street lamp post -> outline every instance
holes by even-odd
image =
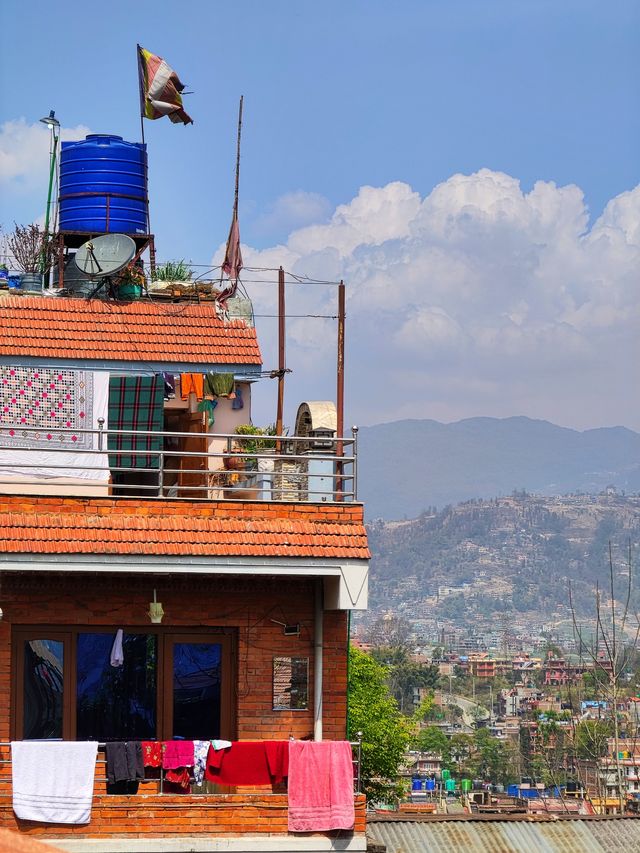
[[[49,236],[49,230],[53,185],[58,142],[59,140],[60,122],[55,116],[55,111],[51,110],[49,115],[40,119],[42,123],[46,124],[51,132],[50,149],[49,179],[47,201],[45,216],[43,246],[41,258],[41,273],[43,277],[43,288],[44,286],[44,275],[46,271],[46,246]]]

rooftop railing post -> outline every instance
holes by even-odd
[[[159,492],[158,490],[159,497],[164,497],[164,449],[159,452],[159,475],[158,480]]]
[[[358,464],[358,437],[359,427],[355,425],[352,428],[353,446],[352,450],[353,462],[353,478],[352,482],[353,500],[357,502],[358,496],[358,472],[357,468]]]
[[[99,417],[97,421],[98,425],[98,450],[101,451],[103,450],[103,440],[105,419],[103,417]]]

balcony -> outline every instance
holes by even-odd
[[[56,429],[57,446],[20,448],[18,461],[13,450],[0,448],[0,494],[64,495],[70,497],[92,497],[141,498],[161,500],[305,502],[331,504],[357,501],[357,427],[349,437],[271,436],[261,439],[257,450],[254,439],[236,434],[166,431],[115,430],[100,428],[93,430]],[[84,448],[72,445],[79,435],[84,437]],[[7,427],[2,432],[19,434],[20,427]]]
[[[230,789],[224,794],[218,790],[184,794],[164,793],[162,778],[144,779],[136,795],[108,794],[104,752],[99,749],[95,772],[91,820],[85,825],[45,824],[22,821],[12,813],[11,751],[9,743],[0,743],[0,799],[4,815],[3,826],[37,837],[65,850],[82,851],[150,851],[155,840],[159,849],[170,851],[201,851],[217,849],[251,851],[255,850],[364,851],[366,846],[365,829],[365,797],[360,792],[359,769],[361,742],[352,742],[354,761],[354,786],[355,826],[352,832],[339,831],[319,833],[292,834],[288,832],[288,797],[285,784]]]

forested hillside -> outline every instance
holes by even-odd
[[[580,495],[550,498],[517,493],[508,498],[471,501],[437,511],[427,511],[415,520],[404,522],[374,522],[369,525],[370,543],[373,552],[371,586],[371,612],[373,617],[389,609],[413,619],[448,620],[471,626],[482,620],[517,618],[539,623],[568,617],[568,583],[572,582],[578,614],[589,613],[593,608],[593,592],[596,581],[608,581],[608,542],[612,542],[615,574],[620,577],[627,563],[629,541],[636,572],[640,537],[640,498],[611,494],[596,496]],[[640,607],[640,588],[636,582],[633,603]]]

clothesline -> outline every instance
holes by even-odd
[[[169,741],[122,741],[105,743],[108,793],[136,794],[138,782],[145,781],[145,767],[159,768],[176,792],[191,793],[191,779],[201,770],[203,780],[226,786],[276,785],[288,779],[288,827],[291,832],[353,830],[355,819],[353,782],[354,766],[351,741],[189,741],[173,740]],[[58,822],[81,824],[90,822],[98,743],[94,741],[19,741],[10,743],[12,756],[13,808],[18,817],[44,823]],[[119,784],[135,785],[135,789],[108,790]]]

